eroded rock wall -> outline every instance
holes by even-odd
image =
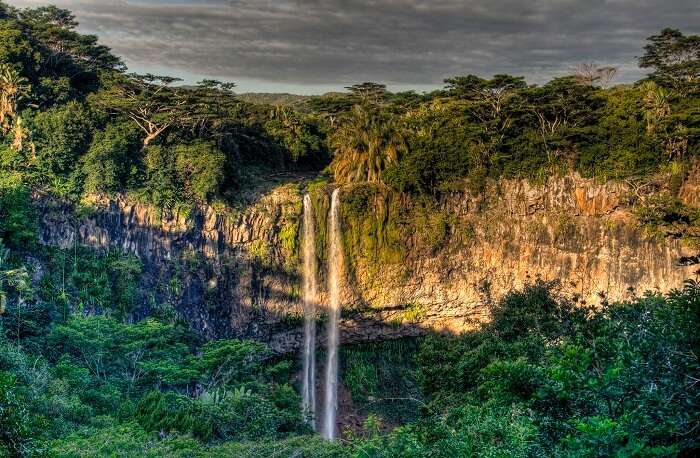
[[[678,240],[649,237],[638,227],[627,202],[631,191],[624,184],[568,176],[551,178],[540,187],[521,180],[500,180],[480,195],[460,191],[444,198],[440,207],[452,218],[451,231],[442,248],[428,255],[410,256],[413,249],[410,238],[405,241],[408,257],[384,264],[355,259],[352,276],[343,291],[348,310],[342,324],[344,342],[374,340],[422,334],[430,328],[458,333],[487,318],[484,303],[537,278],[561,280],[566,289],[588,301],[598,301],[600,293],[615,301],[648,290],[666,291],[681,286],[685,279],[693,277],[698,266],[678,265],[681,258],[698,254]],[[207,337],[250,337],[269,342],[279,352],[291,351],[299,345],[301,312],[297,252],[302,191],[298,183],[275,188],[241,210],[202,207],[189,214],[175,212],[165,213],[123,197],[93,199],[94,211],[85,217],[74,217],[70,207],[43,200],[41,239],[44,243],[68,247],[77,242],[103,248],[114,247],[136,254],[147,268],[143,287],[157,292],[160,300],[171,301],[189,323]],[[687,204],[698,205],[698,175],[690,173],[678,194]],[[178,278],[182,286],[175,292],[164,286]],[[319,298],[320,308],[326,300],[322,292]]]
[[[679,240],[669,239],[663,240],[645,235],[633,217],[627,204],[629,190],[620,183],[600,183],[575,176],[553,177],[543,186],[534,186],[525,181],[503,180],[486,191],[486,200],[466,193],[449,196],[443,203],[449,214],[457,218],[445,247],[433,256],[414,259],[408,263],[383,266],[380,273],[370,265],[358,265],[355,269],[355,286],[348,296],[380,309],[402,304],[422,304],[423,318],[434,326],[456,331],[473,326],[471,319],[485,319],[483,303],[487,297],[497,299],[507,292],[537,278],[548,280],[559,279],[567,290],[590,302],[599,301],[601,293],[611,300],[621,300],[636,292],[665,291],[678,287],[695,273],[692,266],[679,266],[679,259],[694,252]]]
[[[40,241],[45,244],[68,248],[78,243],[101,249],[119,249],[137,256],[143,263],[145,270],[141,286],[144,293],[155,296],[155,301],[169,303],[198,331],[208,338],[223,337],[247,337],[267,340],[292,316],[299,314],[298,295],[298,280],[295,270],[294,247],[286,246],[280,235],[285,234],[295,244],[301,210],[298,186],[291,185],[275,188],[240,210],[204,206],[190,211],[162,211],[124,196],[112,198],[94,196],[86,203],[91,210],[82,217],[73,206],[46,199],[38,200],[41,208]],[[149,298],[144,297],[144,307],[137,313],[148,314]]]

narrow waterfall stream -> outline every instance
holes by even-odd
[[[317,269],[317,264],[315,246],[315,223],[310,196],[306,194],[303,199],[303,243],[302,254],[303,270],[302,274],[303,280],[304,332],[303,361],[302,406],[302,411],[309,419],[310,424],[315,428],[316,407],[315,390],[315,371],[316,321]]]
[[[332,194],[329,228],[328,279],[329,298],[327,342],[327,358],[325,378],[325,395],[322,434],[324,438],[331,439],[336,438],[336,426],[339,357],[339,330],[340,308],[340,289],[343,272],[343,256],[339,214],[339,189],[335,189]]]

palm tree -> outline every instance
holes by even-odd
[[[330,143],[335,155],[330,167],[338,183],[365,182],[382,182],[382,173],[389,164],[398,160],[399,156],[406,151],[406,145],[395,120],[384,114],[377,108],[366,103],[354,106],[347,118],[331,136]]]
[[[15,116],[17,109],[17,101],[29,93],[30,87],[27,79],[20,75],[18,71],[8,64],[0,64],[0,126],[6,133],[10,126],[9,119]]]
[[[651,134],[658,129],[663,120],[667,118],[670,114],[670,107],[669,100],[670,96],[667,90],[658,86],[652,81],[646,81],[639,86],[643,94],[644,110],[644,117],[647,124],[647,132]]]

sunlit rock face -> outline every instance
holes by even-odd
[[[470,227],[470,234],[453,231],[445,247],[433,256],[413,260],[410,265],[382,266],[381,274],[367,275],[362,273],[374,270],[367,266],[358,267],[353,299],[364,301],[379,309],[386,308],[391,321],[391,306],[398,304],[424,304],[421,323],[430,327],[456,332],[472,327],[474,323],[486,319],[484,302],[490,298],[497,299],[507,292],[539,278],[545,280],[559,279],[566,290],[590,303],[599,302],[601,293],[611,300],[623,300],[634,292],[665,291],[679,286],[695,273],[691,266],[679,267],[678,260],[693,251],[675,239],[660,240],[645,236],[631,214],[626,202],[630,191],[622,184],[610,183],[602,184],[572,176],[550,179],[544,186],[535,186],[523,181],[502,180],[486,191],[486,202],[467,193],[453,195],[442,203],[458,220],[456,227]]]
[[[679,197],[685,204],[700,208],[700,161],[696,161],[693,165],[691,169],[679,190]]]
[[[536,279],[559,279],[566,290],[591,304],[599,302],[601,294],[614,301],[647,291],[669,291],[695,275],[698,265],[681,265],[680,259],[699,254],[676,238],[647,237],[636,221],[628,204],[632,189],[619,182],[601,183],[569,174],[537,186],[521,180],[503,180],[489,185],[484,193],[456,192],[444,197],[440,206],[454,220],[447,240],[436,253],[415,255],[411,236],[405,240],[407,256],[399,262],[378,264],[355,259],[352,277],[342,292],[341,342],[356,342],[418,335],[430,330],[461,332],[488,318],[485,302]],[[77,219],[70,208],[45,199],[42,204],[42,243],[70,247],[75,241],[96,247],[115,247],[136,254],[145,264],[143,316],[149,312],[147,294],[155,295],[156,301],[172,303],[192,327],[207,337],[250,337],[269,342],[277,352],[293,351],[302,343],[302,308],[299,251],[303,185],[289,184],[268,190],[241,209],[217,209],[205,206],[190,212],[161,212],[147,205],[137,204],[124,197],[93,199],[94,212]],[[700,172],[696,166],[682,182],[677,195],[688,205],[700,206]],[[328,300],[324,291],[319,292],[320,310]],[[325,260],[319,259],[322,277]],[[326,338],[319,332],[320,344]]]

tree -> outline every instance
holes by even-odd
[[[386,85],[372,82],[365,82],[360,84],[356,84],[345,88],[351,93],[351,96],[357,99],[362,103],[366,103],[379,104],[385,102],[389,94],[387,90]]]
[[[177,126],[183,128],[205,127],[209,123],[216,120],[220,121],[228,116],[228,109],[235,100],[232,96],[233,83],[223,83],[213,80],[203,80],[196,88],[182,87],[172,87],[171,85],[181,80],[177,78],[166,76],[132,74],[127,76],[117,75],[107,83],[107,88],[94,96],[93,101],[107,112],[125,116],[135,123],[144,133],[143,144],[144,148],[164,132],[169,129]]]
[[[316,165],[322,160],[326,158],[323,141],[312,118],[303,116],[289,107],[278,105],[270,112],[270,118],[265,124],[265,129],[276,142],[281,145],[294,163],[304,162]]]
[[[399,156],[406,151],[406,144],[398,128],[396,119],[376,108],[365,103],[355,106],[349,115],[339,127],[331,136],[330,143],[335,155],[330,167],[333,172],[336,182],[345,183],[366,181],[371,182],[382,182],[382,173],[388,165],[398,160]]]
[[[16,325],[15,327],[16,345],[20,346],[21,326],[22,321],[21,312],[25,301],[31,297],[32,292],[30,284],[29,274],[24,266],[14,267],[10,266],[8,262],[10,252],[4,246],[0,238],[0,315],[3,315],[7,310],[9,292],[12,291],[15,298],[15,315],[14,317]],[[8,333],[13,330],[7,329]]]
[[[36,163],[37,168],[47,176],[67,176],[71,174],[77,161],[88,149],[91,139],[93,118],[84,105],[74,101],[64,105],[54,107],[49,110],[37,113],[33,121],[32,130],[37,152]]]
[[[6,264],[9,257],[9,250],[5,248],[2,239],[0,239],[0,316],[4,314],[6,310],[8,293],[7,289],[8,285],[8,278],[12,275],[12,271],[7,268]]]
[[[9,5],[2,1],[0,1],[0,20],[2,20],[16,17],[17,12],[16,8],[13,7]]]
[[[178,93],[179,97],[184,97],[187,104],[191,109],[191,119],[180,125],[184,127],[191,127],[193,134],[203,138],[210,138],[219,142],[226,137],[231,135],[231,123],[240,113],[241,104],[233,91],[236,85],[232,82],[223,82],[216,80],[206,79],[199,82],[193,87],[188,87]]]
[[[355,103],[352,98],[348,94],[335,92],[333,93],[329,93],[319,96],[312,97],[308,102],[308,105],[311,110],[323,119],[327,120],[331,127],[333,128],[338,118],[351,110]]]
[[[642,92],[644,105],[644,119],[646,122],[646,129],[649,134],[652,134],[659,129],[662,123],[669,117],[671,108],[670,107],[668,91],[651,81],[646,81],[639,86]]]
[[[13,8],[11,13],[7,13],[4,18],[0,13],[0,64],[7,64],[27,75],[33,74],[40,66],[41,57],[35,46],[30,41],[30,37],[22,28],[16,19],[16,12]],[[0,12],[2,8],[0,5]]]
[[[76,19],[74,14],[68,10],[58,8],[52,5],[30,9],[21,10],[20,15],[21,19],[28,23],[41,24],[45,26],[51,26],[71,30],[76,28],[79,24]]]
[[[475,102],[485,103],[490,109],[488,116],[492,116],[501,112],[504,102],[517,91],[526,88],[527,86],[523,77],[517,77],[509,75],[499,74],[488,80],[479,77],[475,75],[470,75],[451,78],[445,80],[446,85],[446,92],[450,96]],[[481,121],[486,116],[481,112],[477,112],[476,115]]]
[[[0,177],[0,239],[3,239],[5,243],[12,247],[25,247],[30,246],[36,239],[36,217],[33,206],[31,201],[30,192],[27,186],[20,182],[16,174],[9,174],[9,177]]]
[[[648,136],[663,143],[663,147],[668,155],[668,159],[683,159],[688,149],[689,142],[688,129],[685,125],[672,117],[672,112],[671,95],[667,89],[659,86],[652,80],[646,80],[639,86],[643,94],[644,119],[646,123],[646,131]]]
[[[144,192],[147,199],[159,208],[172,208],[177,202],[181,200],[181,186],[178,181],[177,173],[171,152],[168,148],[157,145],[149,145],[143,149],[143,162],[145,174],[145,180],[143,184]]]
[[[119,75],[109,81],[107,88],[96,95],[94,101],[106,111],[125,116],[132,120],[145,134],[142,143],[144,148],[168,128],[178,123],[184,122],[189,112],[184,100],[177,97],[178,93],[168,86],[180,79],[164,76],[132,74],[126,77]]]
[[[178,202],[193,200],[204,202],[217,194],[223,182],[226,157],[212,142],[198,140],[194,142],[168,147],[157,145],[150,145],[144,151],[144,163],[146,175],[146,181],[144,189],[149,199],[157,206],[163,208],[169,208]]]
[[[124,189],[136,165],[136,161],[141,143],[138,130],[131,123],[123,122],[108,124],[104,130],[96,132],[92,142],[86,154],[81,159],[85,190],[90,193],[113,192]]]
[[[27,401],[18,388],[16,378],[13,374],[0,370],[0,425],[0,456],[15,457],[33,456],[37,452],[33,445],[33,422],[29,410]]]
[[[3,132],[7,132],[11,126],[10,120],[14,118],[17,114],[17,104],[19,100],[28,95],[31,87],[28,83],[28,80],[22,76],[17,70],[8,64],[3,64],[0,64],[0,127]]]
[[[243,383],[251,379],[260,370],[262,362],[268,351],[266,345],[252,341],[230,340],[216,340],[205,344],[202,348],[201,358],[194,360],[193,365],[200,373],[207,389],[223,388],[232,383]]]
[[[569,146],[565,136],[568,131],[585,126],[595,120],[599,101],[595,96],[595,88],[579,84],[575,77],[564,77],[555,79],[541,87],[534,88],[527,93],[528,110],[536,117],[537,130],[547,157],[547,163],[552,164]]]
[[[600,94],[604,102],[601,108],[598,118],[585,135],[580,136],[576,145],[579,155],[577,168],[585,175],[595,175],[601,178],[626,178],[650,173],[658,167],[660,158],[656,138],[648,134],[645,114],[644,94],[640,86],[617,86]]]
[[[443,100],[438,99],[408,112],[403,116],[402,126],[406,133],[407,153],[396,162],[389,166],[383,174],[383,179],[387,185],[402,192],[436,194],[456,182],[460,182],[466,176],[481,172],[478,163],[480,159],[476,153],[476,138],[474,126],[464,120],[465,102],[459,100]]]
[[[599,84],[603,87],[607,86],[617,73],[617,68],[612,66],[601,66],[591,63],[582,63],[577,66],[575,70],[574,75],[579,83],[582,84],[592,86]]]
[[[449,96],[468,102],[466,110],[476,129],[482,131],[476,139],[479,145],[481,166],[485,167],[496,158],[492,157],[501,150],[507,131],[512,127],[513,117],[521,109],[518,94],[527,87],[523,77],[499,74],[490,79],[483,79],[474,75],[461,76],[445,80],[447,84],[446,91]]]
[[[666,28],[659,33],[648,38],[649,43],[645,47],[645,54],[639,58],[639,64],[641,68],[649,68],[654,71],[648,76],[660,85],[672,88],[682,96],[700,91],[700,35],[685,35],[676,29]]]
[[[86,72],[93,72],[100,69],[105,70],[123,70],[124,66],[120,59],[114,56],[108,47],[98,44],[97,36],[80,34],[74,31],[79,25],[73,13],[52,5],[43,7],[22,9],[19,13],[19,19],[31,29],[33,38],[39,42],[45,55],[42,64],[46,70],[50,69],[62,74],[67,74],[70,78],[74,78]]]
[[[211,143],[200,141],[191,144],[175,146],[172,151],[175,161],[176,170],[183,187],[184,194],[203,202],[217,193],[224,178],[224,166],[226,158],[222,152]]]

